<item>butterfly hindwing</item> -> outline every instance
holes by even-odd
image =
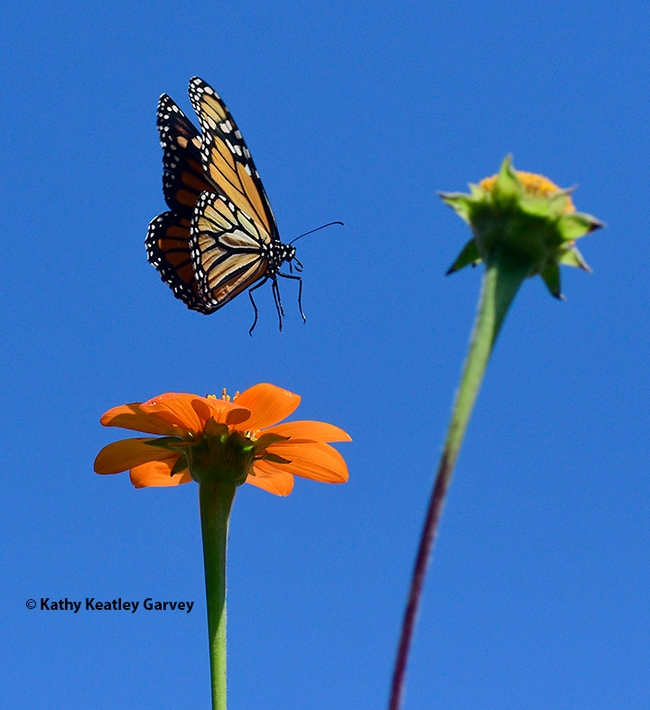
[[[196,206],[190,234],[190,249],[198,291],[203,302],[214,310],[220,308],[240,293],[267,276],[269,265],[268,259],[271,236],[224,196],[206,191],[200,197]]]
[[[201,157],[205,174],[233,204],[245,213],[255,222],[263,226],[273,239],[280,241],[275,219],[267,196],[249,150],[232,116],[218,94],[206,82],[195,76],[189,83],[189,94],[192,105],[197,114],[202,131]]]
[[[189,247],[191,223],[189,219],[173,212],[165,212],[158,216],[150,223],[145,243],[148,260],[158,271],[163,281],[169,285],[175,296],[184,302],[190,309],[205,314],[212,313],[215,309],[205,304],[199,292]]]

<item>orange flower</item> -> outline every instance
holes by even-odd
[[[227,479],[239,483],[247,482],[277,495],[286,496],[292,491],[294,475],[329,483],[342,483],[348,480],[348,470],[342,455],[326,442],[351,441],[348,434],[334,425],[315,421],[298,421],[275,424],[291,414],[300,403],[300,396],[270,384],[262,383],[252,387],[231,399],[224,394],[221,399],[182,393],[165,393],[146,402],[118,406],[105,413],[99,421],[105,426],[116,426],[161,436],[157,438],[137,438],[118,441],[103,448],[95,459],[94,470],[101,474],[112,474],[130,470],[131,481],[137,488],[149,486],[171,486],[212,477]]]

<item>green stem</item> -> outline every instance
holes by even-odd
[[[199,494],[204,560],[212,689],[212,710],[226,710],[226,560],[229,518],[237,484],[219,481],[207,481],[199,484]]]
[[[401,706],[408,657],[426,572],[439,522],[456,461],[466,429],[493,347],[508,310],[520,286],[530,271],[530,265],[515,261],[503,255],[498,255],[487,267],[484,275],[478,311],[464,367],[439,465],[422,533],[403,622],[389,700],[389,710],[398,710]]]

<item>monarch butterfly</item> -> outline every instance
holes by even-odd
[[[201,134],[170,97],[163,93],[158,104],[157,122],[163,153],[163,195],[170,210],[159,215],[150,223],[145,243],[149,260],[176,296],[190,308],[204,314],[213,313],[248,288],[255,315],[251,334],[258,320],[258,310],[252,293],[270,280],[281,331],[284,316],[277,276],[299,281],[298,303],[301,316],[305,320],[302,308],[302,281],[300,277],[280,270],[285,261],[299,272],[304,268],[295,255],[295,247],[281,243],[272,209],[251,155],[234,120],[218,94],[203,80],[193,77],[189,84],[190,101],[199,119]]]

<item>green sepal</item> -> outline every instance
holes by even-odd
[[[507,201],[523,196],[523,188],[512,166],[512,156],[510,153],[502,162],[493,193],[494,202]]]
[[[476,242],[474,238],[472,238],[467,243],[455,261],[445,274],[449,275],[461,269],[470,264],[474,266],[481,262],[481,258],[479,254]]]
[[[474,200],[474,196],[463,193],[447,193],[439,192],[438,194],[442,200],[456,211],[463,220],[470,224],[471,213],[472,209],[472,204]]]
[[[284,436],[277,434],[269,432],[261,435],[255,442],[254,447],[255,453],[265,449],[272,444],[282,441],[286,441],[291,437]]]
[[[605,226],[604,223],[591,215],[585,213],[575,212],[577,213],[563,215],[558,218],[557,223],[558,230],[564,241],[572,241]]]
[[[292,462],[292,461],[284,458],[276,454],[269,452],[265,452],[261,460],[269,461],[280,464],[288,464]]]
[[[185,455],[181,455],[174,465],[170,473],[170,476],[174,476],[174,475],[182,473],[188,469],[187,459]]]
[[[469,183],[470,192],[470,196],[472,201],[481,200],[485,199],[488,194],[480,185]]]
[[[570,203],[570,196],[575,190],[575,188],[570,188],[561,190],[551,196],[547,197],[549,208],[549,216],[559,219],[566,214],[567,207]]]
[[[170,436],[168,437],[161,437],[144,442],[148,445],[155,447],[160,448],[167,450],[176,450],[177,446],[185,443],[181,438],[177,437]]]
[[[570,266],[580,268],[590,273],[592,272],[591,268],[588,266],[579,250],[576,247],[572,246],[558,256],[558,262]]]
[[[564,297],[561,292],[561,285],[560,270],[558,264],[554,261],[547,264],[540,274],[551,295],[560,300],[564,300]]]

